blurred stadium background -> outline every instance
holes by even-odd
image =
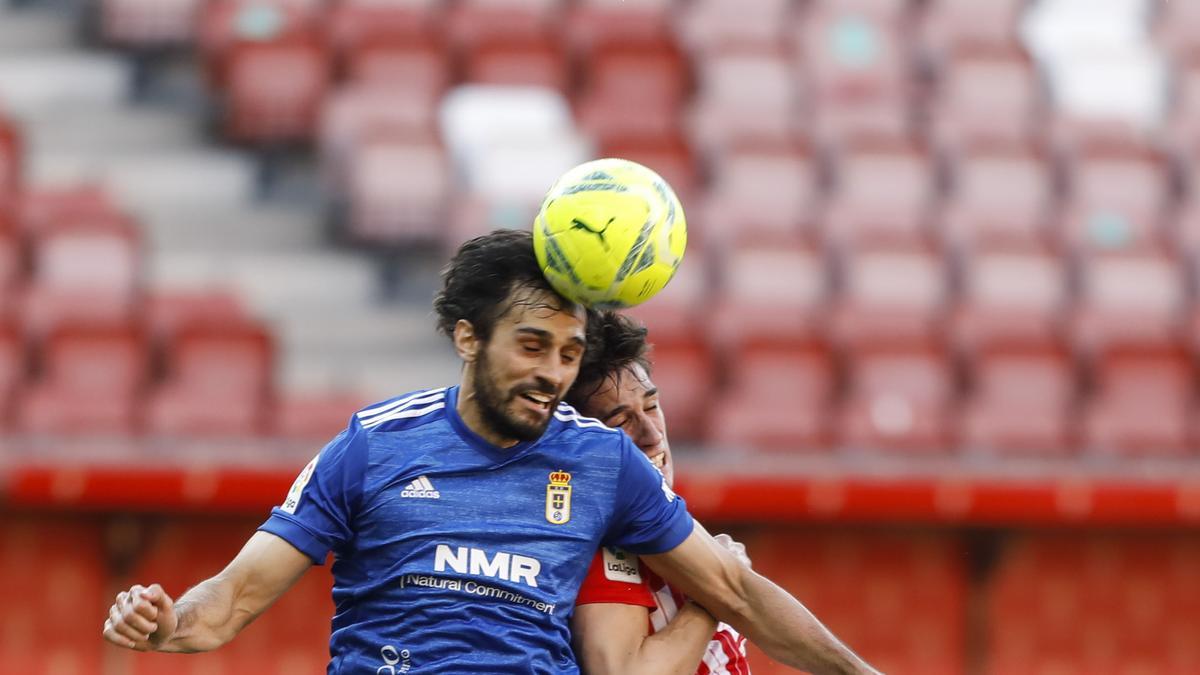
[[[311,455],[364,402],[457,377],[455,357],[433,332],[429,306],[439,266],[462,239],[496,227],[526,227],[542,193],[560,171],[591,156],[618,155],[645,162],[671,180],[686,204],[693,239],[685,266],[667,291],[637,312],[651,328],[685,495],[701,519],[744,538],[759,569],[795,592],[841,636],[889,674],[1200,674],[1200,430],[1196,422],[1200,208],[1193,185],[1200,160],[1200,2],[1190,0],[671,0],[11,0],[0,8],[0,674],[10,675],[323,673],[330,606],[327,571],[314,573],[223,652],[178,658],[120,653],[101,644],[100,626],[113,593],[133,582],[161,581],[175,595],[226,562]],[[780,672],[757,654],[755,672]]]

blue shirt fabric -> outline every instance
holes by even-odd
[[[360,411],[300,474],[284,502],[259,529],[283,538],[320,565],[332,551],[335,607],[328,673],[578,673],[570,645],[568,621],[591,560],[600,545],[615,546],[637,553],[662,553],[679,545],[692,532],[692,519],[656,469],[625,435],[560,404],[542,438],[507,448],[495,447],[467,428],[456,412],[457,387],[412,393]]]

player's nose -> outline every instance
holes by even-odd
[[[648,454],[656,454],[665,437],[649,419],[644,413],[639,416],[637,437],[635,441],[639,448]]]

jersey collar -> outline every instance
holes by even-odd
[[[523,441],[511,447],[505,448],[494,445],[476,433],[467,426],[457,411],[457,401],[460,387],[456,385],[447,389],[445,413],[447,420],[461,439],[488,457],[497,462],[501,462],[515,458],[535,446],[554,432],[559,421],[556,417],[552,417],[550,424],[541,438],[533,441]]]

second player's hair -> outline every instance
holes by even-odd
[[[640,365],[648,372],[650,371],[648,335],[647,329],[628,316],[612,311],[595,312],[589,317],[587,349],[577,379],[565,398],[570,405],[579,408],[611,378],[635,365]]]
[[[479,338],[485,341],[489,339],[497,320],[511,308],[505,303],[514,288],[528,288],[535,291],[547,291],[556,299],[562,309],[572,308],[573,304],[555,293],[543,275],[537,261],[530,232],[517,230],[497,230],[467,241],[462,245],[442,272],[443,285],[434,301],[438,331],[453,339],[455,326],[460,319],[470,322]]]

